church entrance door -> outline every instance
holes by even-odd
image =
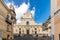
[[[29,30],[27,30],[27,34],[29,34]]]

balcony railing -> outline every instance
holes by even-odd
[[[7,15],[5,21],[10,24],[12,24],[12,21],[10,17],[9,19],[9,15]]]
[[[10,24],[12,24],[12,20],[8,19],[5,20],[5,21]]]

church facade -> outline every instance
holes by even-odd
[[[45,36],[49,35],[49,32],[51,32],[47,30],[43,31],[42,25],[37,25],[39,24],[35,23],[32,15],[28,10],[26,13],[25,12],[22,18],[21,16],[21,22],[13,27],[13,31],[14,29],[13,33],[14,35],[18,35],[18,34],[22,36],[27,35],[25,34],[29,34],[35,36],[37,35],[40,36],[46,35]]]

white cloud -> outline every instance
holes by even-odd
[[[13,2],[14,1],[10,2],[7,0],[5,0],[5,3],[8,7],[9,9],[9,5],[12,4],[14,6],[17,6],[13,4],[15,3]]]
[[[31,11],[33,17],[34,17],[35,9],[35,7],[33,7],[33,9]]]
[[[19,7],[15,8],[16,16],[17,14],[16,18],[18,19],[22,16],[23,16],[24,13],[27,12],[27,11],[29,7],[30,6],[24,3],[22,3]]]
[[[17,23],[20,22],[21,15],[22,17],[24,13],[27,12],[27,11],[29,7],[30,6],[24,3],[23,2],[20,6],[15,8],[16,16],[17,20],[18,18]]]
[[[21,22],[20,21],[21,15],[22,17],[24,13],[28,11],[26,10],[30,10],[29,9],[30,4],[29,1],[27,5],[24,1],[19,7],[16,5],[15,6],[13,1],[11,2],[10,2],[7,0],[7,2],[5,2],[8,7],[9,7],[10,3],[11,4],[14,6],[16,14],[17,23]],[[35,7],[33,7],[33,10],[32,8],[31,12],[34,17],[35,10]]]

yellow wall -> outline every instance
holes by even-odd
[[[12,35],[12,32],[7,32],[7,25],[10,25],[9,27],[11,27],[11,25],[9,24],[5,22],[6,15],[9,14],[11,16],[10,12],[9,12],[7,7],[5,6],[7,5],[4,5],[3,1],[0,0],[0,30],[2,30],[3,34],[3,38],[7,38],[8,33],[10,35]]]

